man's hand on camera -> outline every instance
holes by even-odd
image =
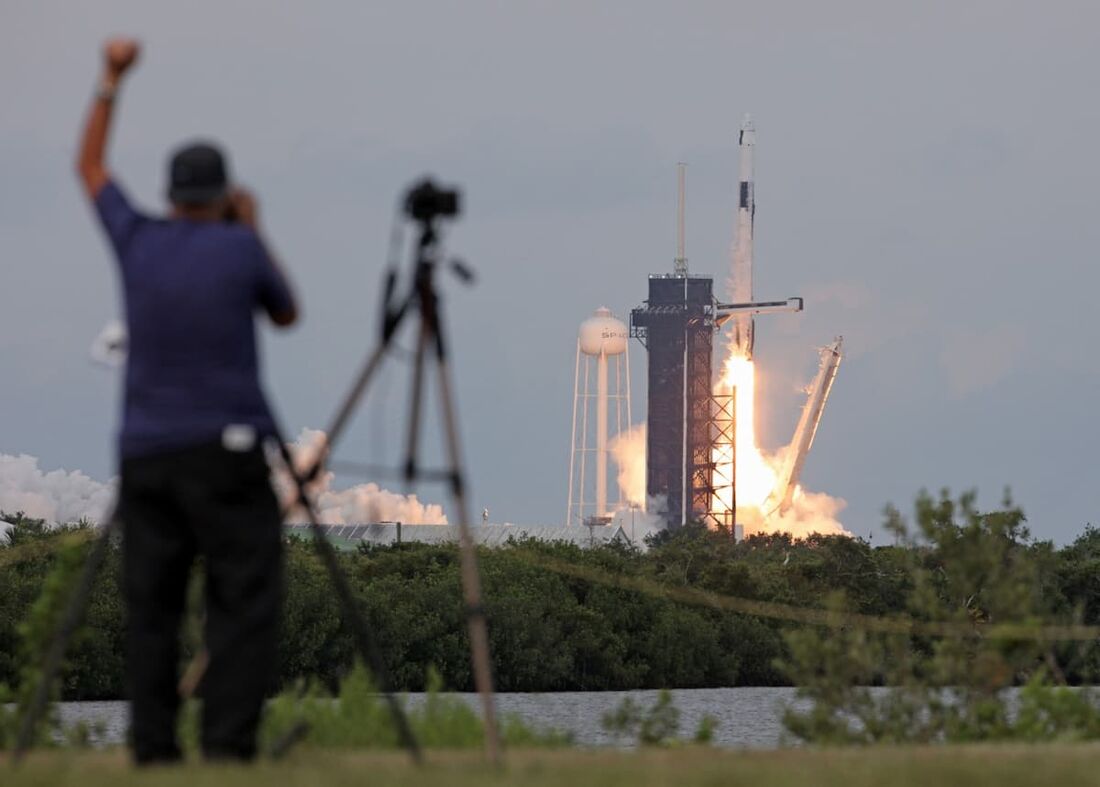
[[[235,220],[254,229],[258,229],[258,203],[252,194],[243,188],[235,187],[229,193],[230,206]]]
[[[140,45],[135,39],[120,37],[107,40],[104,49],[104,58],[107,77],[113,81],[119,80],[137,61],[140,50]]]
[[[247,190],[238,186],[231,189],[228,195],[228,211],[233,220],[251,228],[260,238],[260,243],[266,248],[259,225],[259,211],[257,199]],[[286,327],[294,324],[298,318],[298,310],[292,294],[290,294],[288,308],[275,312],[268,306],[268,314],[276,325]],[[285,292],[292,293],[285,274],[276,257],[267,251],[266,255],[277,276],[282,280]]]

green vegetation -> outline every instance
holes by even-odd
[[[1089,682],[1095,677],[1096,645],[1044,637],[1044,626],[1081,621],[1094,598],[1067,596],[1067,589],[1080,587],[1080,557],[1091,554],[1097,532],[1090,530],[1070,548],[1057,553],[1047,544],[1030,542],[1021,510],[1006,499],[1002,510],[985,514],[976,510],[972,494],[956,500],[921,495],[916,504],[915,530],[894,510],[888,511],[889,525],[898,541],[893,560],[905,582],[901,596],[904,611],[915,624],[913,632],[873,632],[855,623],[826,629],[807,627],[788,631],[784,670],[812,705],[806,713],[788,709],[784,724],[798,738],[817,743],[854,743],[1025,740],[1031,741],[1097,739],[1100,735],[1100,716],[1093,688],[1065,688],[1066,676]],[[828,606],[840,622],[861,606],[839,590],[831,595]],[[920,622],[954,627],[951,636],[922,636]],[[995,629],[1013,627],[1011,636],[993,636]],[[1022,684],[1024,690],[1015,696],[1008,690]]]
[[[1035,643],[908,635],[872,635],[855,625],[836,631],[779,620],[765,609],[753,615],[693,602],[692,592],[827,613],[952,622],[981,630],[1001,622],[1100,624],[1100,531],[1088,528],[1072,545],[1059,549],[1030,537],[1016,508],[978,514],[968,496],[957,503],[946,497],[918,501],[915,533],[904,530],[895,511],[889,515],[898,540],[884,547],[845,537],[756,536],[736,544],[719,534],[692,527],[658,538],[646,553],[616,545],[586,550],[570,545],[523,541],[480,552],[497,680],[501,691],[609,690],[791,684],[805,685],[819,704],[829,688],[815,683],[814,664],[827,657],[840,682],[944,685],[989,670],[991,685],[973,695],[976,704],[999,687],[1036,680],[1071,684],[1093,680],[1100,653],[1096,644]],[[423,691],[432,668],[450,690],[472,690],[455,548],[407,543],[341,553],[340,558],[381,644],[389,675],[398,690]],[[279,673],[280,690],[312,680],[332,692],[352,667],[354,649],[327,576],[310,543],[291,539],[286,546],[288,589]],[[41,635],[28,630],[34,606],[61,565],[86,553],[87,541],[47,532],[42,522],[4,513],[15,525],[0,550],[0,684],[24,686],[25,655]],[[123,626],[117,549],[112,549],[95,585],[86,630],[72,648],[60,695],[67,700],[117,698],[123,691]],[[977,704],[954,709],[960,729],[987,724]],[[197,645],[197,638],[188,636],[185,659]],[[1035,710],[1044,719],[1055,710]]]
[[[316,681],[305,681],[280,693],[268,703],[260,729],[260,751],[270,756],[277,756],[287,749],[400,750],[401,745],[389,708],[365,669],[357,662],[334,696]],[[484,727],[480,716],[459,698],[443,694],[441,680],[433,670],[428,677],[428,688],[422,702],[411,704],[399,697],[413,733],[422,747],[430,749],[480,749],[484,744]],[[506,714],[500,721],[502,739],[506,746],[530,748],[558,748],[570,745],[573,741],[569,734],[556,731],[535,729],[518,717]],[[179,724],[180,738],[185,755],[197,758],[200,752],[199,737],[200,700],[186,702]]]
[[[304,725],[303,745],[325,748],[348,749],[398,749],[400,744],[389,710],[364,668],[358,664],[341,683],[340,692],[334,697],[315,682],[282,692],[268,707],[261,732],[261,750],[270,751],[278,741],[286,740],[297,726]],[[460,699],[442,694],[442,681],[434,669],[428,676],[427,694],[422,703],[405,709],[414,734],[423,747],[437,749],[480,749],[484,742],[484,727],[479,715]],[[506,716],[501,720],[501,736],[505,745],[523,747],[559,747],[571,743],[570,736],[552,731],[535,731],[518,717]]]
[[[501,769],[489,768],[474,752],[430,753],[425,768],[414,768],[401,753],[298,752],[285,761],[248,768],[203,766],[141,771],[130,770],[122,753],[83,754],[53,753],[35,755],[19,769],[3,771],[4,787],[60,786],[113,787],[121,783],[138,787],[264,787],[275,785],[294,787],[370,785],[374,787],[420,787],[431,784],[452,787],[559,787],[654,787],[673,784],[682,787],[723,785],[753,787],[869,787],[889,784],[901,787],[1020,787],[1040,781],[1070,787],[1095,784],[1100,764],[1100,746],[1076,745],[917,747],[862,749],[790,750],[775,752],[734,752],[699,748],[647,749],[630,753],[571,750],[548,752],[510,751]]]
[[[22,548],[35,557],[13,563],[14,569],[8,572],[18,578],[21,569],[45,561],[50,569],[34,576],[33,583],[0,583],[0,593],[10,592],[27,605],[20,615],[8,617],[0,613],[0,620],[8,624],[7,632],[0,628],[0,663],[14,674],[0,678],[0,750],[14,744],[26,708],[40,681],[40,658],[54,634],[57,621],[85,557],[82,547],[90,530],[88,524],[83,522],[47,530],[44,522],[16,515],[14,528],[7,533],[8,547],[14,553]],[[86,743],[89,732],[83,725],[62,731],[53,713],[48,712],[39,718],[33,731],[34,741],[40,744],[51,742],[56,732],[71,744]],[[122,606],[113,586],[107,589],[114,599],[103,599],[103,582],[92,594],[91,605],[95,608],[113,604],[116,615]],[[76,633],[74,646],[93,654],[104,641],[93,642],[90,629],[82,628]],[[58,699],[61,689],[56,685],[51,685],[49,695],[51,699]],[[98,674],[92,667],[88,672],[93,681]],[[49,550],[37,549],[45,544]]]

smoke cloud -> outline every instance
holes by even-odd
[[[800,538],[816,533],[827,535],[850,535],[839,520],[839,514],[847,505],[845,500],[827,494],[807,491],[800,486],[795,491],[790,508],[780,515],[777,501],[769,500],[761,506],[738,506],[737,521],[743,525],[745,535],[785,532]],[[618,470],[618,483],[628,505],[637,506],[640,512],[662,510],[664,501],[646,498],[646,425],[640,423],[610,440],[609,449]],[[788,446],[771,455],[761,454],[761,460],[770,470],[769,480],[773,484]],[[654,530],[664,529],[664,521],[657,517],[635,515],[636,526]],[[630,512],[616,512],[616,521],[624,526],[630,523]],[[764,493],[765,498],[775,490],[768,488]]]
[[[744,523],[745,536],[755,533],[790,533],[793,537],[802,538],[813,534],[832,535],[851,535],[839,520],[839,514],[848,505],[845,500],[825,493],[808,491],[800,484],[795,486],[790,506],[786,511],[778,512],[783,489],[773,488],[769,497],[762,507],[762,511],[754,509],[742,515],[742,509],[738,508],[738,521]],[[777,476],[781,474],[793,445],[788,445],[771,455],[764,454],[764,460]]]
[[[797,538],[803,538],[816,533],[824,535],[851,535],[838,519],[839,513],[848,505],[844,499],[831,496],[825,493],[809,492],[798,486],[795,491],[790,508],[782,514],[775,510],[762,517],[757,509],[747,512],[743,516],[740,508],[738,512],[738,519],[745,524],[745,536],[757,533],[788,533]]]
[[[28,517],[45,519],[48,523],[69,523],[84,519],[99,523],[108,513],[113,501],[117,482],[113,479],[105,483],[94,480],[80,471],[53,470],[42,471],[37,458],[26,454],[14,455],[0,454],[0,510],[13,514],[22,510]]]
[[[0,510],[13,514],[21,511],[30,517],[43,519],[50,523],[69,523],[84,519],[98,523],[108,515],[116,494],[117,478],[102,483],[77,470],[41,470],[38,458],[24,454],[16,455],[0,454]],[[342,489],[333,488],[333,474],[326,472],[315,482],[314,490],[322,523],[341,524],[399,521],[405,524],[447,524],[447,519],[440,505],[421,503],[415,495],[404,495],[388,491],[373,483],[360,484]],[[296,459],[302,467],[321,445],[323,432],[304,428],[293,446]],[[274,485],[284,500],[289,500],[291,486],[284,470],[276,469],[273,473]],[[304,513],[299,511],[289,517],[293,521],[305,521]],[[6,529],[6,523],[0,523],[0,538]]]
[[[642,511],[647,510],[646,487],[646,424],[639,424],[631,427],[615,436],[609,443],[608,448],[618,469],[617,482],[623,498],[629,505],[638,507]]]
[[[441,505],[420,503],[416,495],[403,495],[383,489],[374,483],[359,484],[345,489],[333,489],[334,474],[326,471],[317,478],[310,488],[318,505],[320,521],[325,524],[361,524],[386,521],[407,524],[448,524]],[[323,445],[324,431],[303,429],[291,447],[295,462],[299,468],[308,467]],[[292,497],[291,484],[284,470],[278,469],[272,476],[285,501]],[[305,513],[299,509],[288,517],[289,521],[306,522]]]

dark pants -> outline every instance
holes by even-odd
[[[179,636],[189,575],[196,555],[204,558],[206,611],[205,642],[210,659],[199,689],[203,698],[202,745],[206,757],[248,759],[256,754],[256,733],[262,706],[274,674],[282,585],[280,515],[261,450],[232,453],[216,444],[123,461],[120,499],[124,531],[124,587],[128,610],[127,648],[134,756],[138,763],[168,762],[181,757],[175,731],[178,708]]]

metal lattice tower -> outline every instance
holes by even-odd
[[[710,467],[709,481],[710,487],[706,492],[706,497],[699,499],[698,504],[706,506],[706,513],[701,520],[707,527],[728,530],[732,536],[735,532],[736,492],[735,480],[736,476],[736,396],[734,390],[727,394],[716,394],[710,397],[711,416],[710,429],[710,443],[712,463]],[[728,454],[728,462],[716,462],[720,452]]]

